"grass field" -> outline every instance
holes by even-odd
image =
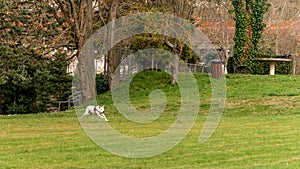
[[[199,87],[201,101],[200,110],[195,124],[191,131],[183,141],[172,149],[160,155],[149,158],[134,159],[121,157],[105,151],[88,138],[82,129],[75,112],[71,110],[65,112],[46,114],[47,113],[10,116],[0,116],[0,168],[188,168],[281,168],[300,168],[300,76],[265,76],[243,75],[227,75],[227,98],[225,110],[221,121],[217,129],[209,140],[203,144],[198,143],[199,133],[205,121],[210,105],[210,83],[207,75],[196,75]],[[180,103],[180,97],[177,86],[168,85],[169,79],[166,75],[159,73],[152,75],[145,73],[137,77],[131,84],[130,95],[134,106],[138,109],[144,109],[149,107],[148,98],[149,92],[157,87],[163,90],[168,98],[168,104],[165,112],[161,118],[149,124],[138,124],[129,122],[120,116],[112,104],[110,93],[103,94],[98,97],[99,103],[106,105],[106,114],[109,120],[109,124],[117,130],[130,136],[139,137],[153,136],[164,131],[175,118],[172,114],[176,114]]]

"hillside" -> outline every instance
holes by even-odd
[[[300,76],[284,75],[277,75],[273,76],[265,75],[227,75],[226,78],[227,91],[226,96],[226,103],[225,116],[240,115],[241,110],[256,110],[254,111],[245,111],[245,115],[267,115],[271,112],[272,115],[277,114],[296,114],[300,113],[298,109],[300,106],[298,103],[300,100]],[[180,88],[176,85],[170,85],[170,75],[163,72],[156,72],[146,71],[136,75],[130,84],[129,92],[131,104],[137,108],[149,108],[149,95],[153,90],[160,89],[166,96],[173,109],[180,106]],[[210,80],[207,74],[196,74],[195,77],[197,81],[200,95],[201,106],[206,108],[210,106],[211,88]],[[99,104],[104,104],[109,106],[109,109],[113,110],[115,108],[112,104],[111,93],[105,94],[97,97]],[[207,113],[207,109],[202,109],[202,113]]]
[[[57,113],[48,113],[8,116],[0,116],[1,125],[0,136],[0,168],[113,168],[225,168],[300,168],[299,158],[300,142],[299,138],[300,118],[299,105],[300,97],[299,76],[277,76],[229,75],[227,79],[227,97],[225,111],[217,128],[207,142],[199,144],[198,140],[200,132],[206,119],[210,104],[210,82],[207,75],[197,74],[196,77],[200,93],[200,109],[195,124],[187,136],[177,145],[168,151],[150,158],[128,158],[119,156],[109,152],[95,144],[82,129],[74,111],[69,111]],[[106,105],[106,115],[109,120],[108,124],[118,132],[130,137],[141,138],[163,134],[176,120],[175,116],[180,104],[180,95],[178,95],[178,88],[169,84],[170,80],[168,75],[158,72],[154,73],[144,72],[136,76],[131,83],[130,93],[133,106],[141,110],[149,108],[148,97],[149,92],[158,88],[165,92],[169,106],[160,118],[148,124],[141,124],[128,121],[115,111],[110,93],[99,95],[98,102]],[[106,123],[96,117],[87,119],[98,125]],[[108,139],[110,135],[103,135],[103,130],[97,130],[98,135]],[[151,147],[158,146],[162,145],[158,143]]]

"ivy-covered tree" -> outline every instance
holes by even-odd
[[[258,45],[262,35],[265,25],[263,19],[264,14],[268,11],[269,5],[266,0],[232,0],[234,18],[236,23],[236,27],[234,40],[235,44],[234,47],[233,64],[236,66],[248,66],[251,70],[251,63],[253,59],[257,53],[259,49]]]

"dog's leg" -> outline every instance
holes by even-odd
[[[87,107],[85,111],[85,113],[79,118],[82,118],[89,115],[89,111]]]
[[[102,115],[106,122],[107,120],[108,122],[108,120],[103,112]]]
[[[106,120],[104,121],[108,121],[104,114],[105,113],[101,113],[97,112],[95,113],[101,118]]]

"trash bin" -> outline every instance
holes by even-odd
[[[213,78],[221,78],[223,75],[223,65],[221,61],[219,60],[211,60],[211,73]]]

